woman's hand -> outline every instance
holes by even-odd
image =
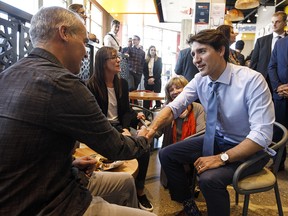
[[[148,81],[149,86],[150,85],[154,85],[155,83],[154,84],[155,79],[153,78],[149,78]]]
[[[137,119],[141,119],[145,120],[146,118],[143,112],[139,112],[137,115]]]

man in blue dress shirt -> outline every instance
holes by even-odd
[[[182,164],[193,163],[199,175],[199,183],[200,189],[204,196],[207,204],[208,216],[230,216],[230,205],[229,194],[226,188],[232,181],[233,175],[238,166],[244,161],[261,151],[265,151],[272,155],[276,152],[268,148],[272,138],[275,115],[270,92],[263,76],[259,73],[246,67],[231,64],[227,63],[229,54],[229,43],[223,34],[216,30],[204,30],[195,35],[190,37],[188,41],[190,45],[193,58],[193,62],[199,71],[184,89],[182,93],[172,102],[167,105],[156,117],[149,127],[149,133],[145,136],[149,137],[153,136],[157,130],[166,125],[179,116],[186,107],[198,98],[207,113],[208,105],[208,99],[210,92],[210,82],[220,84],[216,92],[218,104],[218,110],[216,126],[216,134],[211,149],[214,144],[214,153],[210,156],[202,156],[203,140],[204,136],[188,139],[160,150],[159,155],[161,164],[167,176],[168,182],[168,186],[172,199],[184,204],[184,211],[186,215],[197,215],[197,207],[188,188],[188,184]],[[249,174],[258,171],[264,167],[268,160],[268,157],[260,161],[258,165],[250,168]]]

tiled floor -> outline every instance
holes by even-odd
[[[160,174],[160,165],[158,157],[158,150],[154,150],[151,154],[151,158],[147,175],[146,184],[146,194],[151,200],[154,206],[154,213],[160,216],[172,216],[182,210],[182,205],[176,202],[171,201],[168,190],[166,190],[161,186],[159,178]],[[278,214],[276,203],[275,199],[274,190],[270,190],[269,192],[261,193],[256,194],[251,196],[249,205],[249,209],[248,216],[277,216]],[[288,216],[288,158],[286,161],[286,170],[278,173],[278,182],[281,195],[281,198],[284,214]],[[240,202],[238,206],[235,205],[235,201],[234,190],[231,188],[229,188],[231,203],[231,216],[240,216],[242,212],[243,199],[240,195]],[[207,216],[205,200],[200,192],[199,196],[196,200],[197,204],[201,211],[203,216]]]

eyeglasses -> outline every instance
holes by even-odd
[[[117,55],[113,56],[105,59],[107,60],[112,59],[112,60],[121,59],[121,57]]]

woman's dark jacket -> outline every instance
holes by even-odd
[[[135,122],[137,119],[137,112],[131,108],[129,100],[129,96],[128,85],[127,81],[124,79],[120,78],[121,85],[122,89],[122,94],[120,97],[120,92],[118,87],[117,89],[117,85],[114,85],[115,92],[117,100],[118,116],[119,121],[123,128],[129,129],[130,126],[135,128]],[[107,116],[108,108],[108,91],[106,86],[104,93],[105,92],[104,98],[101,98],[99,92],[95,89],[88,83],[87,86],[91,92],[92,92],[96,99],[104,115]]]
[[[153,72],[153,76],[151,76],[149,77],[149,71],[148,66],[149,62],[145,62],[144,67],[144,73],[143,71],[144,79],[144,85],[145,89],[150,90],[154,90],[154,92],[161,92],[161,83],[162,65],[162,60],[159,56],[157,60],[158,61],[154,61]],[[152,89],[149,88],[148,81],[149,78],[154,78],[155,79],[154,83],[154,88]]]

